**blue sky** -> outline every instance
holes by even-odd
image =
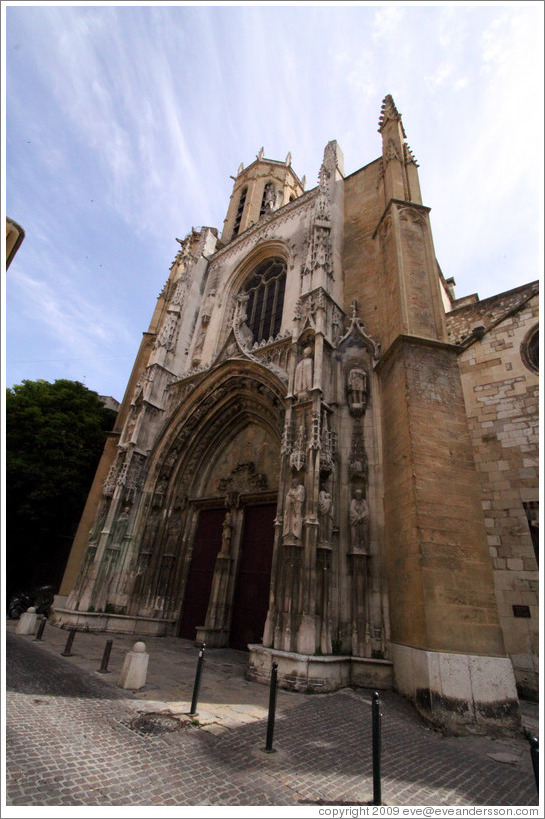
[[[543,202],[543,4],[539,2],[475,4],[347,3],[223,4],[25,4],[3,2],[4,212],[24,227],[27,236],[4,278],[4,386],[32,378],[82,380],[89,388],[121,400],[141,338],[179,246],[176,241],[201,224],[222,228],[235,174],[240,163],[250,164],[263,145],[266,157],[283,160],[290,151],[294,170],[314,188],[326,143],[335,138],[344,152],[347,175],[378,157],[382,147],[377,129],[382,99],[391,92],[403,119],[408,142],[419,164],[423,202],[430,207],[436,255],[446,277],[455,276],[457,296],[478,292],[482,299],[541,277]]]

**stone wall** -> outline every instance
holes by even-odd
[[[481,339],[476,338],[460,355],[460,368],[477,469],[482,481],[482,501],[490,553],[493,563],[499,615],[507,651],[512,660],[519,693],[525,696],[538,695],[538,570],[530,522],[538,519],[539,465],[538,423],[539,374],[524,361],[524,349],[528,336],[538,323],[538,295],[522,301],[520,289],[510,294],[503,294],[503,303],[490,305],[489,313],[483,313],[481,303],[466,311],[465,317],[456,312],[448,318],[455,333],[463,326],[469,328],[484,317],[493,315],[496,321]],[[509,309],[502,321],[496,318],[501,307]]]

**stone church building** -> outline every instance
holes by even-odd
[[[278,663],[279,684],[289,689],[320,692],[348,685],[396,688],[437,724],[518,724],[518,695],[536,696],[538,625],[538,282],[489,299],[455,298],[453,278],[445,279],[435,257],[429,213],[421,198],[418,170],[393,99],[387,95],[380,113],[381,155],[347,177],[337,141],[326,144],[316,186],[307,191],[290,162],[266,159],[262,149],[249,167],[239,166],[221,235],[213,226],[194,229],[182,240],[137,355],[116,427],[109,437],[75,540],[53,615],[60,626],[148,635],[168,635],[248,651],[248,678],[267,682],[273,660]]]

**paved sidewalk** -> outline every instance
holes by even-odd
[[[225,805],[369,805],[372,799],[371,729],[371,691],[347,689],[330,694],[308,695],[278,690],[274,754],[264,754],[268,708],[269,687],[245,680],[247,653],[228,649],[207,649],[196,719],[188,717],[199,651],[192,642],[173,638],[143,638],[150,658],[146,686],[138,692],[125,692],[116,686],[125,655],[139,638],[134,636],[76,632],[70,656],[61,659],[101,683],[101,690],[112,692],[108,709],[126,707],[127,713],[167,718],[174,716],[198,726],[198,730],[176,732],[154,737],[132,735],[131,740],[165,748],[166,759],[183,752],[189,760],[196,759],[206,776],[195,775],[199,791],[169,793],[169,801],[156,801],[152,804]],[[382,720],[382,789],[384,805],[432,805],[535,806],[538,802],[528,742],[522,735],[497,738],[478,736],[446,737],[431,728],[403,698],[393,692],[381,692]],[[41,641],[22,635],[15,639],[33,644],[35,655],[45,652],[59,658],[64,651],[69,632],[47,624]],[[42,804],[148,804],[138,791],[127,791],[129,801],[113,802],[106,786],[102,801],[46,802]],[[534,703],[522,703],[524,725],[538,736],[538,709]],[[108,674],[98,674],[107,639],[113,640]],[[7,621],[7,632],[15,632],[16,622]],[[16,707],[25,708],[22,698],[13,707],[14,718]],[[10,720],[9,696],[6,717]],[[17,801],[11,804],[41,804]]]

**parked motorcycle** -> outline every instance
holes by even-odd
[[[36,589],[32,592],[25,590],[20,591],[13,595],[8,605],[7,615],[9,619],[18,619],[29,607],[34,606],[37,613],[48,617],[52,605],[54,600],[54,587],[50,585],[44,585]]]

